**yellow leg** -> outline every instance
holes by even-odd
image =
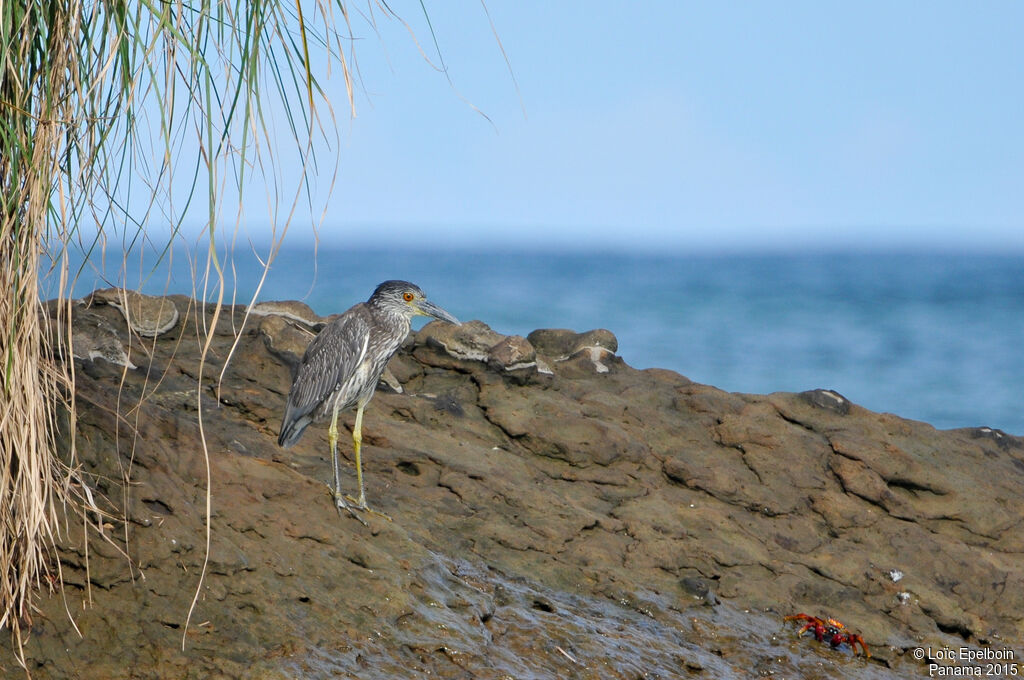
[[[370,509],[366,503],[361,466],[361,429],[362,417],[365,404],[358,404],[353,431],[353,445],[359,495],[358,499],[354,499],[349,496],[348,499],[356,503],[356,507],[362,510],[382,517],[390,521],[392,519],[387,515]]]
[[[364,404],[359,404],[357,409],[353,432],[353,442],[358,488],[359,486],[359,496],[357,504],[361,509],[368,509],[365,498],[363,479],[361,468],[361,426]]]
[[[337,426],[338,410],[336,407],[333,411],[331,423],[328,431],[328,435],[331,451],[335,485],[333,490],[336,496],[340,493],[340,475],[337,454],[337,449],[338,433]]]
[[[354,508],[346,501],[344,496],[341,491],[340,472],[337,449],[338,435],[337,425],[338,413],[338,409],[336,406],[333,411],[331,424],[328,430],[328,436],[331,449],[334,478],[334,486],[332,489],[332,495],[337,509],[340,515],[342,509],[346,510],[354,517],[366,526],[366,522],[356,513]]]

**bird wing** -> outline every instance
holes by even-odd
[[[309,345],[300,364],[288,398],[282,430],[315,410],[341,385],[351,377],[365,357],[370,335],[370,326],[360,313],[348,313],[325,326]]]

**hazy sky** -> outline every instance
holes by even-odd
[[[1024,2],[646,2],[490,0],[486,3],[519,84],[520,99],[479,1],[426,3],[451,83],[425,61],[401,24],[381,22],[379,37],[357,17],[352,18],[362,82],[355,120],[348,118],[342,81],[336,74],[327,84],[340,124],[341,164],[321,239],[348,243],[357,230],[372,242],[451,245],[552,246],[695,250],[749,248],[945,246],[1024,251]],[[418,2],[388,3],[409,22],[425,54],[440,63]],[[253,226],[267,219],[256,210],[247,217]],[[318,180],[321,190],[330,183],[326,171]]]

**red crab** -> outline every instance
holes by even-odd
[[[856,655],[858,651],[857,644],[862,649],[865,656],[870,659],[871,655],[863,639],[860,635],[848,632],[843,624],[837,620],[831,618],[823,619],[802,613],[783,617],[785,621],[795,620],[806,622],[799,632],[798,636],[809,630],[813,631],[815,638],[820,642],[827,642],[831,647],[835,648],[844,643],[848,643]]]

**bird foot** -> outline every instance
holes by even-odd
[[[365,501],[365,497],[361,497],[357,500],[351,496],[346,496],[347,500],[352,502],[355,506],[349,506],[367,513],[378,516],[390,522],[394,521],[389,515],[369,508]]]
[[[328,487],[331,491],[332,498],[334,499],[336,508],[340,517],[342,514],[342,510],[346,510],[355,519],[365,526],[368,526],[367,522],[355,511],[362,509],[348,503],[345,496],[339,491],[328,485]]]

